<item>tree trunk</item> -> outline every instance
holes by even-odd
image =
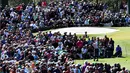
[[[99,1],[100,0],[96,0],[97,5]]]

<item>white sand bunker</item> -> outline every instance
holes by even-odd
[[[60,31],[59,32],[62,34],[66,33],[64,32],[70,33],[70,31],[73,35],[75,33],[78,34],[83,34],[87,31],[88,34],[103,34],[110,33],[118,31],[119,30],[114,29],[106,28],[92,27],[71,27],[67,28],[63,28],[52,30],[52,33]]]

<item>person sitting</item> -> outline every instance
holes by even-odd
[[[126,70],[125,66],[124,68],[123,66],[122,71],[119,72],[122,73],[129,73],[128,70]]]
[[[117,57],[122,57],[122,48],[118,45],[117,44],[116,51],[116,52],[114,56]]]

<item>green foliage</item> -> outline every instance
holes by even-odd
[[[10,0],[8,1],[10,6],[15,6],[22,3],[28,4],[29,2],[33,2],[33,0]]]
[[[110,10],[114,9],[118,10],[119,8],[119,6],[121,2],[121,0],[89,0],[95,3],[99,2],[98,3],[100,2],[105,3],[109,4],[108,5]],[[21,3],[25,3],[26,4],[30,2],[35,2],[36,3],[40,1],[45,1],[43,0],[9,0],[9,5],[14,6],[15,6]],[[48,2],[50,2],[50,0],[45,0]],[[82,0],[77,0],[80,1]],[[84,1],[85,1],[86,0],[84,0]]]
[[[98,1],[98,3],[102,2],[102,3],[106,3],[108,6],[109,11],[110,10],[114,10],[118,11],[120,6],[120,4],[122,0],[98,0],[93,0],[93,2],[97,3],[97,2]]]

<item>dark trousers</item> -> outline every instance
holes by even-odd
[[[86,53],[84,54],[82,54],[83,59],[86,59]]]
[[[109,51],[109,49],[106,53],[106,58],[111,58],[112,56],[112,51]]]
[[[95,60],[98,61],[98,56],[94,56],[94,62]]]
[[[116,52],[114,56],[117,57],[122,57],[122,51],[117,51],[119,52]]]
[[[99,53],[99,49],[95,49],[94,54],[94,62],[95,60],[98,61]]]

